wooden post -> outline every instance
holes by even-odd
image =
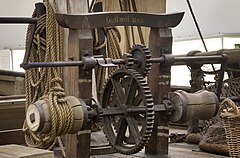
[[[92,55],[93,46],[92,35],[90,30],[84,29],[80,29],[82,30],[70,30],[69,35],[68,48],[68,53],[72,53],[69,59],[74,60],[81,60],[81,56],[88,55]],[[67,157],[70,158],[77,158],[79,157],[86,158],[90,157],[90,135],[91,131],[90,130],[86,130],[78,133],[77,135],[69,136],[67,140]],[[75,70],[73,75],[75,76],[73,80],[74,85],[69,86],[69,88],[74,88],[75,87],[78,92],[74,95],[88,102],[88,104],[91,104],[90,100],[92,96],[92,70],[84,71],[79,67],[80,68],[76,68],[80,71]],[[88,5],[87,0],[73,0],[69,1],[70,8],[70,12],[75,14],[88,13]],[[87,51],[88,54],[86,54],[83,50]]]
[[[91,70],[87,71],[82,71],[80,67],[65,67],[63,73],[64,87],[67,95],[72,95],[80,98],[89,102],[90,105],[90,100],[92,96],[92,74]],[[84,52],[81,50],[86,50],[90,53],[87,55],[92,55],[92,35],[90,30],[82,29],[83,30],[64,29],[64,61],[79,61]],[[82,158],[86,158],[90,157],[90,130],[84,130],[77,134],[67,135],[66,138],[66,158],[76,158],[80,157]],[[62,13],[77,14],[88,13],[88,0],[71,0],[68,5],[66,0],[60,0],[56,1],[56,12]],[[69,8],[66,7],[69,5]]]
[[[155,121],[153,131],[151,137],[151,138],[145,149],[146,154],[161,155],[161,157],[167,157],[168,153],[168,139],[169,133],[168,120],[165,112],[163,113],[159,112],[155,112]],[[156,105],[162,103],[162,102],[164,98],[170,90],[171,89],[170,85],[171,77],[171,66],[164,66],[164,67],[158,64],[154,64],[152,67],[151,71],[148,78],[149,86],[153,96],[155,106]],[[151,28],[150,32],[149,41],[149,47],[152,52],[152,57],[159,57],[164,54],[171,54],[172,52],[172,34],[170,29],[167,29]]]

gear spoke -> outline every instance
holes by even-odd
[[[135,120],[131,117],[128,117],[126,118],[129,129],[129,132],[132,134],[130,134],[134,139],[135,143],[139,144],[138,143],[140,142],[140,136],[139,138],[140,134],[137,124],[137,121]]]
[[[144,120],[144,118],[145,116],[141,114],[136,114],[138,115],[134,115],[134,118],[137,120],[138,124],[143,125],[144,125],[145,118]]]
[[[141,104],[142,100],[141,95],[138,93],[136,97],[134,99],[133,106],[137,106]]]
[[[136,92],[137,88],[138,85],[134,82],[133,78],[132,77],[130,83],[127,94],[126,105],[132,106]]]
[[[127,128],[127,123],[126,119],[120,119],[118,123],[120,124],[119,127],[116,132],[118,133],[116,137],[116,140],[115,145],[120,146],[123,142]]]
[[[117,101],[118,99],[119,104],[123,105],[124,104],[126,99],[125,92],[123,90],[122,86],[119,82],[114,79],[111,79],[111,82],[113,86],[116,97]]]

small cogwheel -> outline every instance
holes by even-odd
[[[131,53],[133,60],[134,58],[134,64],[132,65],[128,65],[128,69],[129,68],[135,69],[138,72],[144,76],[147,76],[149,73],[151,69],[152,64],[150,60],[151,58],[150,50],[145,46],[144,45],[136,44],[138,45],[134,45],[130,51],[130,55]]]

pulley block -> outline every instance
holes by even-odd
[[[26,121],[29,128],[32,132],[36,132],[43,133],[41,134],[47,133],[51,130],[52,118],[50,111],[50,106],[48,101],[46,100],[39,100],[27,107],[26,116]],[[68,96],[66,97],[68,105],[71,107],[73,114],[73,124],[71,129],[68,134],[78,133],[76,132],[80,131],[84,124],[87,119],[86,113],[84,110],[84,106],[86,106],[84,102],[84,101],[73,96]]]
[[[174,123],[183,123],[189,121],[190,119],[194,119],[205,120],[209,119],[217,114],[219,107],[219,101],[215,93],[204,90],[201,90],[197,92],[193,93],[188,93],[182,90],[178,90],[170,94],[170,100],[172,104],[174,110],[170,116],[170,121]]]

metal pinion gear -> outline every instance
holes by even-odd
[[[152,64],[150,60],[151,58],[150,50],[145,46],[144,45],[136,44],[138,45],[134,45],[130,51],[130,55],[131,54],[133,59],[139,62],[132,64],[134,65],[127,66],[134,69],[144,76],[148,75],[151,69]]]
[[[123,154],[134,154],[140,151],[146,144],[150,138],[152,131],[154,120],[154,105],[152,96],[147,83],[144,79],[143,76],[136,71],[132,69],[127,69],[121,68],[111,75],[104,88],[102,96],[103,120],[103,129],[106,136],[112,146],[119,152]]]
[[[126,52],[123,56],[123,58],[127,60],[127,64],[126,67],[129,68],[133,67],[134,65],[134,59],[132,55],[133,54],[127,53]]]

